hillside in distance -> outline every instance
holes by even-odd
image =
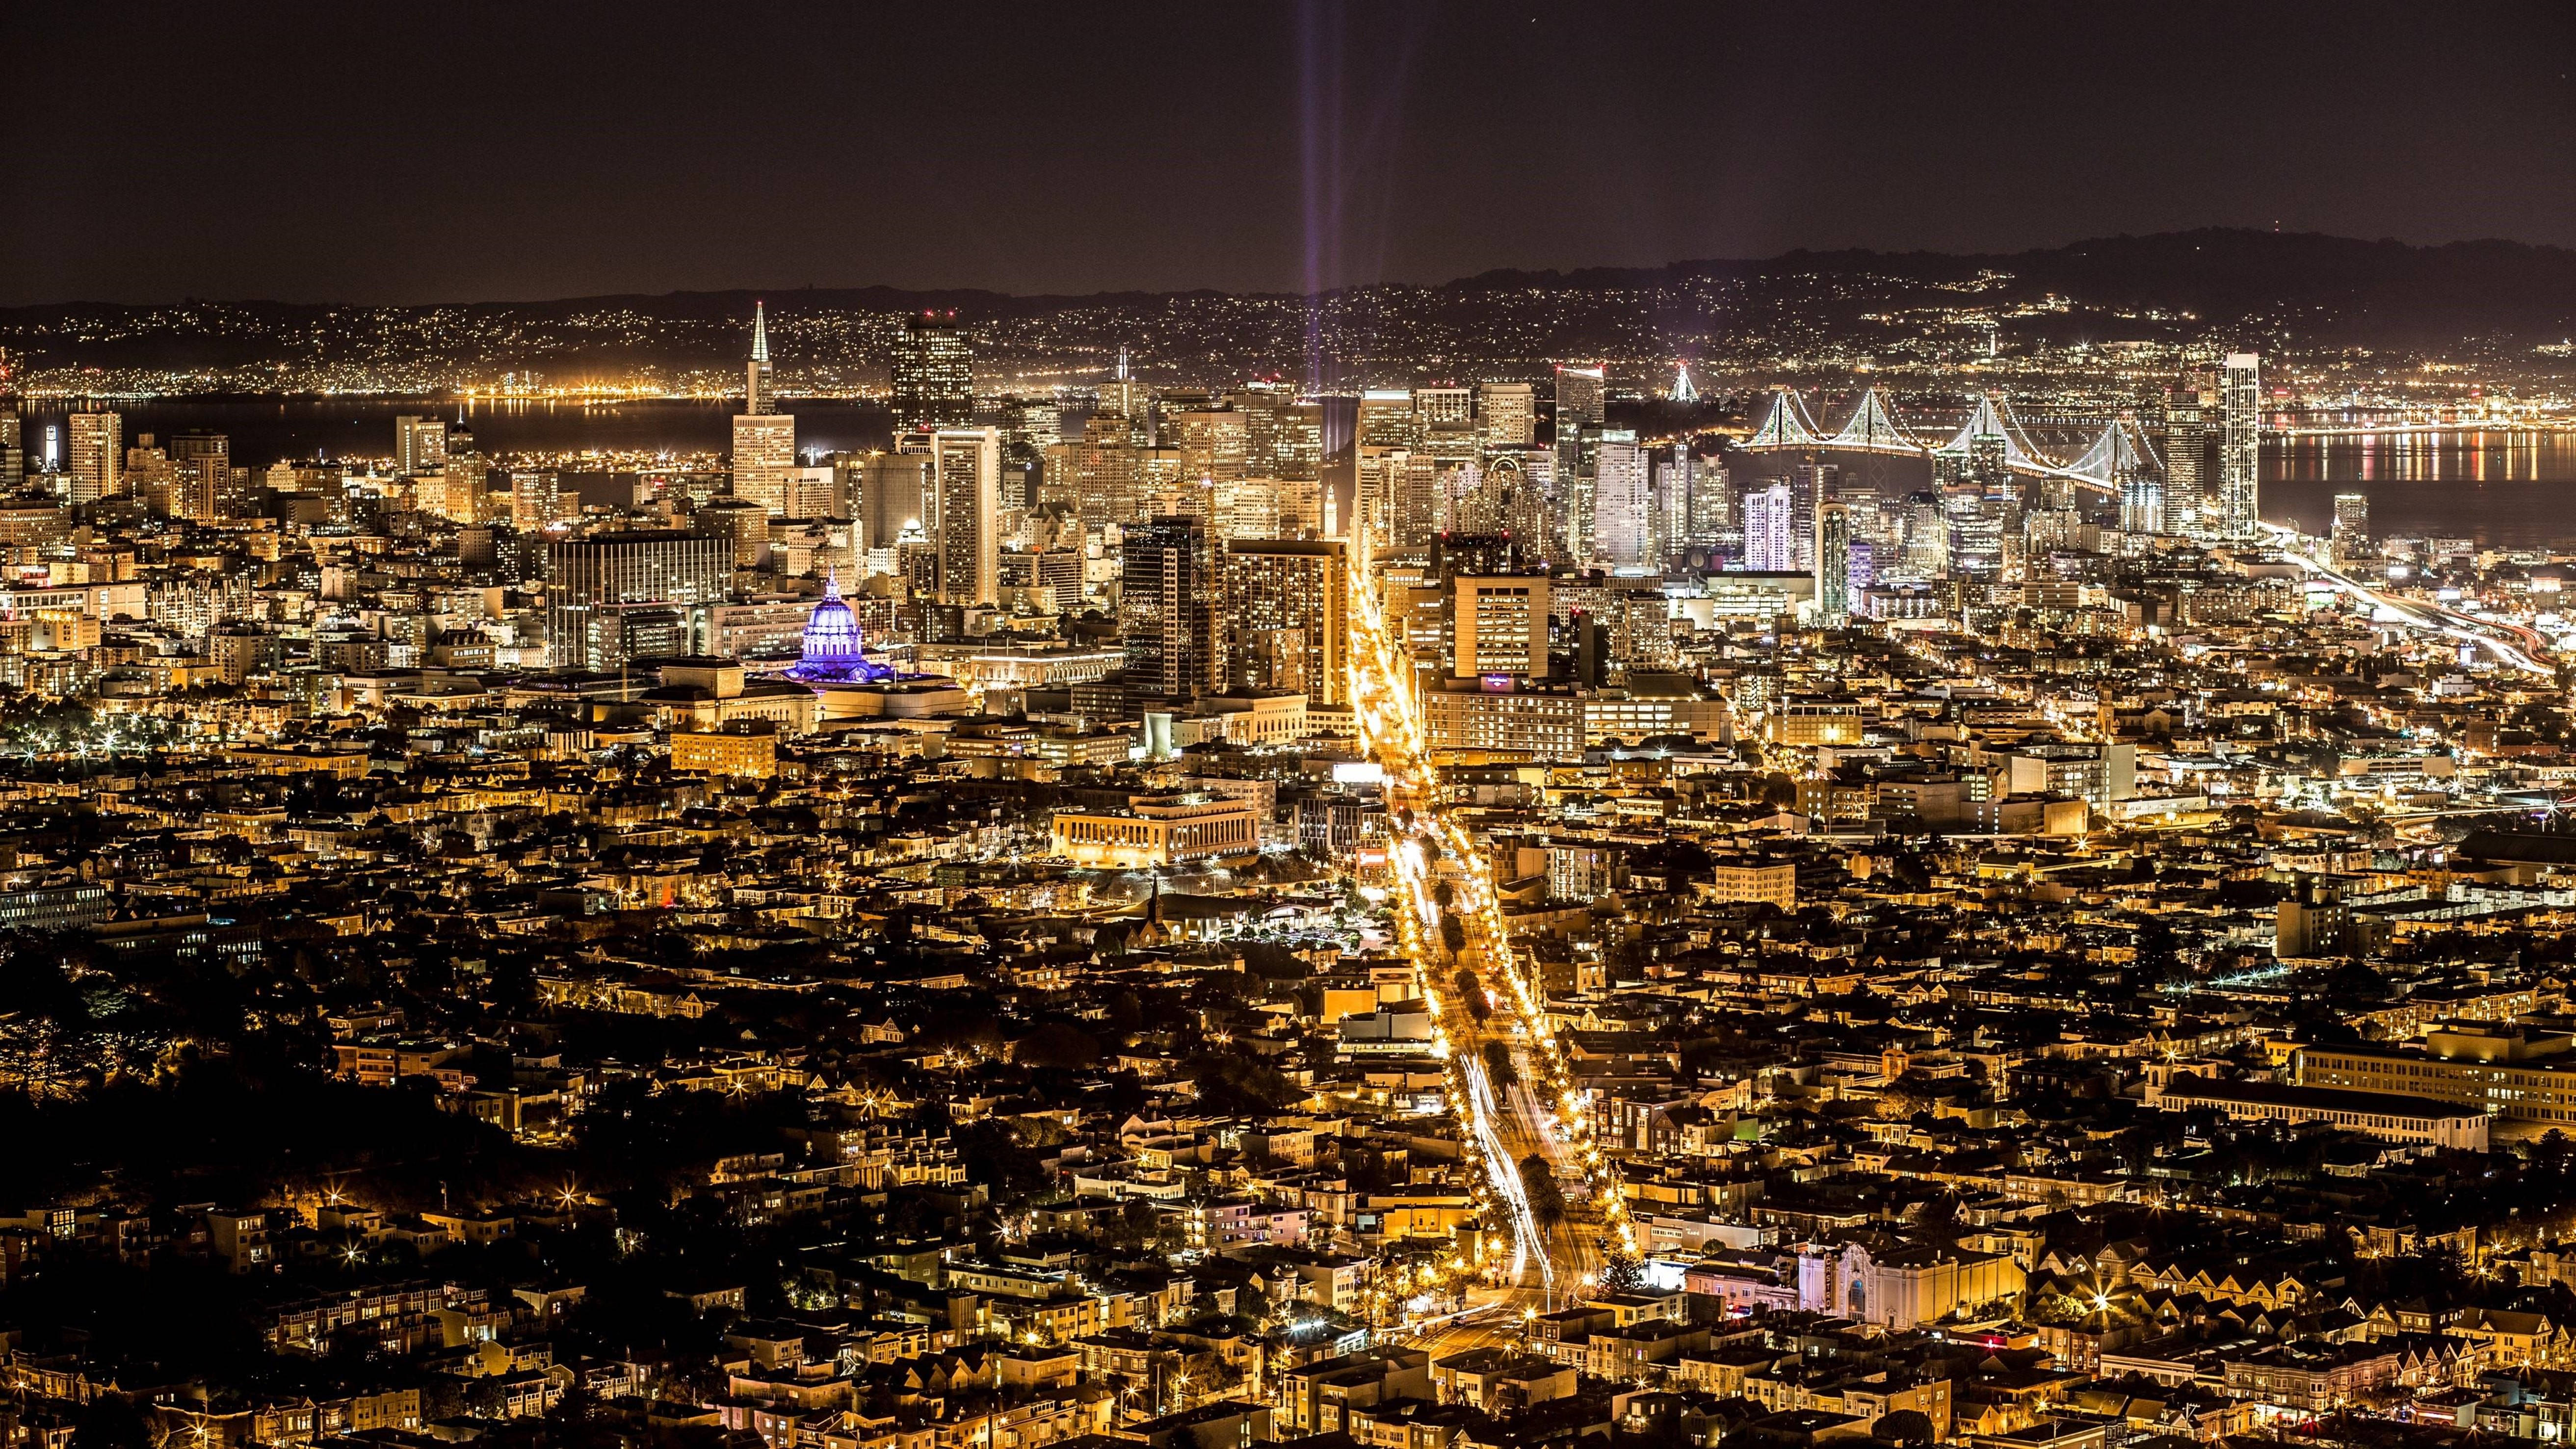
[[[1689,261],[1654,269],[1590,269],[1565,273],[1496,271],[1450,284],[1452,288],[1558,286],[1578,289],[1674,287],[1699,278],[1760,279],[1801,275],[1957,286],[1984,274],[2006,274],[2009,294],[2024,299],[2052,292],[2095,307],[2187,313],[2219,324],[2266,317],[2289,321],[2313,341],[2399,347],[2434,346],[2481,336],[2548,341],[2565,339],[2576,325],[2576,250],[2499,240],[2473,240],[2425,246],[2315,234],[2214,228],[2090,239],[2060,247],[1994,254],[1798,250],[1768,259]]]
[[[65,303],[0,310],[0,345],[30,385],[144,383],[152,373],[188,374],[183,386],[272,390],[336,386],[441,386],[525,369],[554,380],[656,374],[674,381],[734,365],[754,298],[766,299],[782,371],[820,389],[882,382],[890,341],[907,313],[950,310],[977,330],[980,350],[993,364],[1074,374],[1103,367],[1124,345],[1153,379],[1207,381],[1304,368],[1317,337],[1326,385],[1413,372],[1537,371],[1558,358],[1596,358],[1644,369],[1687,356],[1715,371],[1777,367],[1820,340],[1865,352],[1891,338],[1920,338],[1923,319],[1993,308],[2011,340],[2151,339],[2435,352],[2471,347],[2517,353],[2576,334],[2576,251],[2495,240],[2420,246],[2317,235],[2217,229],[2091,240],[2004,255],[1799,251],[1765,259],[1688,261],[1657,268],[1490,272],[1435,285],[1383,284],[1317,296],[1189,292],[1024,297],[982,290],[750,289],[408,307],[199,301],[170,304]],[[2018,308],[2051,296],[2068,304],[2041,313]]]

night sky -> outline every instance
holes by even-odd
[[[2234,224],[2426,241],[2492,236],[2576,246],[2576,5],[1712,5],[946,4],[290,5],[234,0],[215,6],[18,6],[10,29],[13,201],[0,221],[0,303],[204,297],[406,302],[813,285],[981,286],[1020,293],[1203,287],[1262,290],[1840,247],[2007,250],[2109,234]]]

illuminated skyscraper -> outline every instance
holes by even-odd
[[[2188,385],[2170,389],[2165,400],[2161,447],[2165,467],[2164,504],[2166,527],[2172,532],[2197,537],[2206,535],[2212,510],[2209,505],[2210,488],[2203,469],[2205,414],[2200,388]]]
[[[1526,382],[1489,382],[1479,385],[1477,401],[1477,425],[1487,448],[1517,448],[1529,446],[1535,437],[1534,389]]]
[[[909,317],[893,351],[891,407],[898,430],[930,430],[968,426],[973,419],[972,354],[965,334],[953,315],[925,313]]]
[[[2331,551],[2336,561],[2341,562],[2368,557],[2373,551],[2369,520],[2369,499],[2366,493],[2348,492],[2334,495],[2330,541]]]
[[[2226,356],[2222,370],[2221,533],[2231,539],[2250,539],[2257,535],[2259,519],[2259,448],[2262,423],[2262,403],[2258,354],[2239,353]]]
[[[2116,481],[2120,491],[2120,524],[2122,529],[2134,533],[2161,534],[2167,531],[2167,512],[2164,482],[2154,470],[2141,468]]]
[[[749,359],[746,365],[746,397],[745,414],[765,415],[774,412],[774,399],[772,391],[772,368],[766,336],[764,303],[756,302],[753,334]]]
[[[119,494],[122,490],[120,467],[122,456],[121,416],[113,412],[83,412],[70,414],[66,489],[67,502],[84,503]]]
[[[709,608],[727,597],[734,564],[734,543],[716,535],[661,531],[604,534],[550,544],[547,554],[547,637],[549,662],[557,668],[614,670],[639,657],[690,653],[694,648]]]
[[[1604,431],[1598,448],[1594,494],[1595,534],[1588,557],[1604,560],[1617,567],[1632,567],[1651,562],[1660,567],[1661,559],[1649,557],[1656,551],[1651,521],[1649,461],[1632,431]]]
[[[942,602],[960,605],[990,605],[998,599],[999,505],[1001,438],[998,428],[943,428],[934,435],[935,484],[937,495],[935,534],[939,551],[939,590]]]
[[[1460,574],[1452,580],[1452,674],[1461,678],[1500,674],[1543,680],[1551,672],[1548,651],[1553,582],[1545,575],[1511,576]]]
[[[1224,545],[1224,604],[1218,629],[1225,642],[1224,677],[1229,686],[1252,689],[1302,690],[1315,705],[1338,705],[1346,694],[1349,571],[1347,544],[1338,540],[1238,540]]]
[[[732,496],[759,504],[774,517],[786,513],[789,476],[797,467],[794,417],[790,414],[741,414],[733,417]]]
[[[1606,385],[1604,368],[1598,367],[1575,367],[1559,366],[1556,371],[1556,422],[1561,429],[1569,420],[1588,428],[1600,428],[1606,420]]]
[[[732,491],[734,497],[760,505],[770,516],[783,516],[788,510],[789,481],[797,465],[794,415],[775,413],[769,385],[770,369],[763,307],[756,302],[752,352],[746,368],[747,393],[745,410],[733,418]]]
[[[443,471],[447,456],[447,424],[441,419],[410,415],[396,417],[395,444],[395,466],[398,473],[406,477],[423,477]]]
[[[1125,648],[1125,678],[1131,690],[1187,698],[1216,689],[1219,682],[1218,642],[1215,629],[1217,588],[1209,533],[1204,520],[1183,516],[1162,516],[1127,526],[1123,535],[1119,605],[1120,632]]]
[[[1763,489],[1746,492],[1743,502],[1744,567],[1752,572],[1791,572],[1796,570],[1794,505],[1792,491],[1786,483],[1775,481]]]
[[[1554,428],[1556,514],[1568,547],[1576,556],[1587,556],[1595,536],[1595,455],[1606,416],[1606,382],[1603,368],[1561,366],[1557,368]]]
[[[1852,521],[1848,508],[1838,503],[1821,503],[1816,513],[1814,583],[1819,620],[1831,626],[1847,622],[1851,613]]]

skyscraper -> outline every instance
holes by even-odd
[[[1085,533],[1097,534],[1107,524],[1130,522],[1138,511],[1140,463],[1132,423],[1123,414],[1096,412],[1087,422],[1082,440],[1069,446],[1072,475],[1071,490],[1076,514]]]
[[[1851,554],[1853,542],[1852,520],[1849,509],[1840,503],[1818,504],[1815,527],[1814,587],[1819,619],[1830,626],[1847,622],[1851,612]]]
[[[1649,461],[1632,431],[1604,431],[1598,448],[1594,492],[1595,534],[1587,557],[1601,559],[1621,568],[1648,563],[1655,548],[1650,521],[1651,506]],[[1660,568],[1660,557],[1650,560]]]
[[[0,397],[0,498],[12,495],[23,485],[25,472],[23,420],[14,397]]]
[[[2257,536],[2259,519],[2259,448],[2262,422],[2259,354],[2237,353],[2226,356],[2222,369],[2222,403],[2221,508],[2224,536],[2243,541]]]
[[[1787,481],[1792,499],[1793,568],[1804,570],[1812,568],[1816,557],[1815,523],[1819,506],[1839,497],[1842,469],[1836,464],[1815,463],[1795,465]]]
[[[67,502],[84,503],[115,495],[122,491],[120,468],[122,453],[121,415],[115,413],[81,411],[69,415],[68,461],[66,468]]]
[[[2120,525],[2123,530],[2134,533],[2161,534],[2167,530],[2167,513],[2164,480],[2152,469],[2140,468],[2119,480]]]
[[[170,450],[175,483],[172,510],[179,517],[202,520],[227,516],[231,510],[227,508],[231,468],[228,436],[221,434],[195,432],[176,435]]]
[[[2170,389],[2165,399],[2161,449],[2165,465],[2164,504],[2166,527],[2173,532],[2196,537],[2207,534],[2210,516],[2208,481],[2203,476],[2205,414],[2200,388],[2187,384]]]
[[[1735,525],[1735,509],[1730,472],[1712,460],[1695,460],[1691,474],[1688,510],[1688,541],[1692,546],[1705,548],[1716,544],[1718,534]]]
[[[872,452],[859,459],[856,503],[862,550],[891,549],[908,530],[917,530],[927,537],[930,516],[929,501],[935,496],[934,461],[928,454]]]
[[[1793,492],[1786,483],[1774,481],[1768,487],[1747,492],[1743,499],[1744,567],[1752,572],[1794,572],[1796,568]]]
[[[908,318],[893,350],[891,407],[898,430],[930,430],[965,427],[973,420],[972,357],[967,338],[952,314],[923,313]]]
[[[2348,492],[2334,495],[2330,540],[2331,553],[2338,563],[2368,557],[2373,550],[2369,521],[2369,499],[2366,493]]]
[[[1555,513],[1568,549],[1577,557],[1589,557],[1596,534],[1596,453],[1606,415],[1606,381],[1603,368],[1557,367],[1554,422],[1555,482]]]
[[[943,428],[934,434],[935,537],[938,545],[940,597],[943,603],[958,605],[990,605],[998,599],[999,509],[1001,438],[998,428]]]
[[[1249,476],[1311,482],[1319,477],[1322,457],[1323,408],[1321,403],[1297,400],[1282,392],[1256,389],[1239,403],[1246,420],[1246,471]]]
[[[766,335],[764,303],[756,301],[754,323],[750,352],[746,367],[746,403],[743,411],[747,414],[765,415],[774,412],[774,398],[772,388],[773,373]]]
[[[1128,443],[1138,448],[1152,444],[1152,402],[1150,389],[1131,374],[1127,349],[1122,344],[1112,379],[1100,385],[1098,403],[1093,418],[1115,418],[1125,425]]]
[[[1556,370],[1555,420],[1560,430],[1570,421],[1588,428],[1600,428],[1606,421],[1606,381],[1604,368],[1559,366]]]
[[[402,415],[395,419],[395,462],[397,474],[407,477],[421,477],[439,473],[443,470],[447,456],[447,425],[445,420],[414,415]]]
[[[1125,676],[1130,689],[1173,697],[1194,696],[1217,688],[1219,663],[1211,540],[1204,519],[1168,514],[1128,526],[1123,533],[1119,606],[1120,632],[1125,644]]]
[[[1460,678],[1503,674],[1543,680],[1550,672],[1548,649],[1553,581],[1545,575],[1501,576],[1461,574],[1452,579],[1452,674]]]
[[[733,417],[732,496],[761,506],[770,516],[783,516],[788,510],[789,480],[797,465],[794,417],[774,412],[763,306],[756,302],[751,355],[746,367],[747,389],[745,410]]]
[[[1533,386],[1524,382],[1485,382],[1478,388],[1477,411],[1478,428],[1486,448],[1516,448],[1529,446],[1535,438],[1535,407]]]
[[[1349,574],[1347,544],[1338,540],[1237,540],[1225,545],[1221,630],[1224,643],[1224,680],[1231,688],[1302,690],[1313,704],[1338,705],[1346,694]]]
[[[758,504],[775,517],[786,514],[789,477],[797,467],[794,415],[771,413],[762,414],[742,413],[733,417],[732,496]]]
[[[643,655],[685,653],[693,649],[708,608],[726,598],[734,565],[733,540],[715,535],[662,531],[611,533],[550,544],[547,554],[547,637],[549,662],[557,668],[613,670]]]

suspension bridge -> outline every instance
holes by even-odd
[[[1839,429],[1829,433],[1816,422],[1794,389],[1777,388],[1760,426],[1737,446],[1749,451],[1839,451],[1932,458],[1983,459],[2023,476],[2055,479],[2116,497],[2123,483],[2143,472],[2161,473],[2163,464],[2134,418],[2124,414],[2109,421],[2085,451],[2071,462],[2060,462],[2031,441],[2006,404],[1991,393],[1980,394],[1959,428],[1941,443],[1928,442],[1902,427],[1879,388],[1866,388]]]

